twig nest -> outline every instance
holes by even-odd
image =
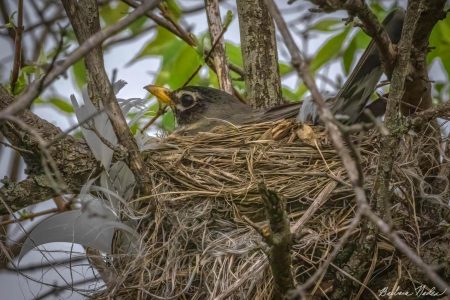
[[[322,127],[313,127],[296,124],[292,121],[283,120],[278,122],[234,127],[226,126],[192,136],[172,135],[160,141],[171,145],[166,148],[146,152],[146,162],[151,165],[154,190],[152,196],[134,200],[140,204],[137,214],[142,216],[139,229],[142,235],[142,248],[138,255],[119,272],[124,278],[126,288],[118,288],[115,294],[130,297],[209,299],[271,299],[272,277],[264,251],[265,245],[258,233],[242,219],[244,215],[256,224],[266,222],[257,183],[263,181],[269,189],[273,190],[286,199],[288,212],[294,236],[292,247],[292,261],[295,280],[300,283],[310,276],[331,251],[334,244],[344,232],[355,212],[355,203],[352,189],[340,160]],[[411,201],[417,194],[416,176],[417,164],[406,173],[396,169],[394,176],[399,191],[392,196],[397,205],[391,210],[396,224],[413,224],[401,227],[412,244],[417,237],[417,217],[411,208]],[[379,135],[375,132],[367,132],[351,137],[360,154],[358,159],[365,173],[365,187],[369,196],[375,179],[379,145]],[[360,244],[360,229],[356,229],[336,265],[348,263],[356,244]],[[317,287],[326,288],[328,294],[341,288],[335,279],[340,278],[334,270],[317,282]],[[379,255],[392,258],[393,248],[381,237],[379,243],[385,251]],[[412,152],[400,153],[396,167],[415,156]],[[155,214],[148,215],[149,203],[157,203],[157,210]],[[363,272],[369,270],[370,264],[360,265]],[[304,219],[315,204],[314,213]],[[379,265],[385,260],[378,260]]]

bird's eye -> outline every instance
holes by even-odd
[[[188,94],[184,94],[183,96],[182,94],[180,101],[181,99],[181,102],[182,106],[187,108],[188,107],[189,107],[194,103],[194,99],[192,95]]]

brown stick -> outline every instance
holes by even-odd
[[[258,232],[263,238],[269,247],[269,251],[265,251],[268,257],[274,281],[274,290],[272,296],[273,299],[283,299],[294,286],[294,279],[292,273],[292,259],[290,254],[292,239],[288,215],[286,211],[285,200],[275,192],[268,189],[264,183],[258,183],[258,189],[265,209],[266,217],[269,223],[269,228],[263,228],[254,223],[246,217],[243,219]]]
[[[229,70],[225,53],[222,24],[221,19],[219,5],[218,0],[205,0],[205,5],[211,39],[213,41],[217,40],[217,44],[214,49],[212,49],[213,62],[216,70],[219,82],[220,88],[230,94],[233,94],[233,89],[231,80],[229,74]]]
[[[24,30],[23,21],[23,0],[18,0],[18,23],[15,32],[15,44],[14,61],[11,79],[11,91],[14,95],[15,88],[18,78],[20,69],[22,62],[22,34]]]
[[[140,154],[136,141],[132,135],[125,118],[118,103],[104,66],[102,50],[100,46],[96,46],[93,50],[86,55],[85,64],[88,71],[88,88],[93,103],[100,108],[99,102],[101,101],[110,120],[119,143],[123,148],[128,150],[128,166],[134,175],[140,191],[145,195],[149,195],[152,189],[152,185],[149,181],[149,171]],[[97,4],[96,0],[82,0],[77,3],[67,0],[63,0],[62,2],[80,44],[86,42],[90,37],[95,35],[100,29],[100,24]],[[158,1],[146,1],[143,5],[155,2],[156,5]],[[85,23],[87,19],[91,20],[91,23]],[[146,12],[142,10],[142,15]]]
[[[372,37],[377,46],[386,73],[389,77],[392,72],[396,56],[393,46],[387,33],[367,4],[366,1],[358,0],[351,1],[325,0],[312,0],[313,3],[319,6],[319,9],[314,9],[314,11],[324,11],[329,12],[341,9],[347,10],[351,17],[356,16],[360,19],[367,34]]]

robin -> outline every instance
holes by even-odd
[[[309,122],[315,124],[319,121],[315,106],[312,100],[307,100],[302,103],[285,104],[265,110],[256,109],[242,102],[232,95],[217,89],[198,86],[187,86],[174,91],[154,85],[148,85],[144,87],[161,102],[170,106],[175,115],[177,123],[183,133],[188,134],[194,134],[201,131],[208,131],[219,124],[233,124],[238,125],[278,120],[297,116],[297,120],[304,123]],[[327,102],[335,116],[347,124],[355,123],[361,119],[362,113],[375,89],[378,82],[383,73],[381,60],[373,40],[365,51],[347,80],[336,96],[331,98]],[[390,13],[382,22],[391,40],[395,45],[400,39],[404,16],[404,11],[399,9]],[[384,109],[379,109],[379,105],[372,105],[372,107],[378,107],[378,111],[372,111],[376,115],[384,114]]]

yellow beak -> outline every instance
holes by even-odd
[[[157,86],[155,85],[148,85],[144,87],[144,88],[157,98],[161,103],[173,106],[174,104],[170,96],[170,90],[166,88]]]

